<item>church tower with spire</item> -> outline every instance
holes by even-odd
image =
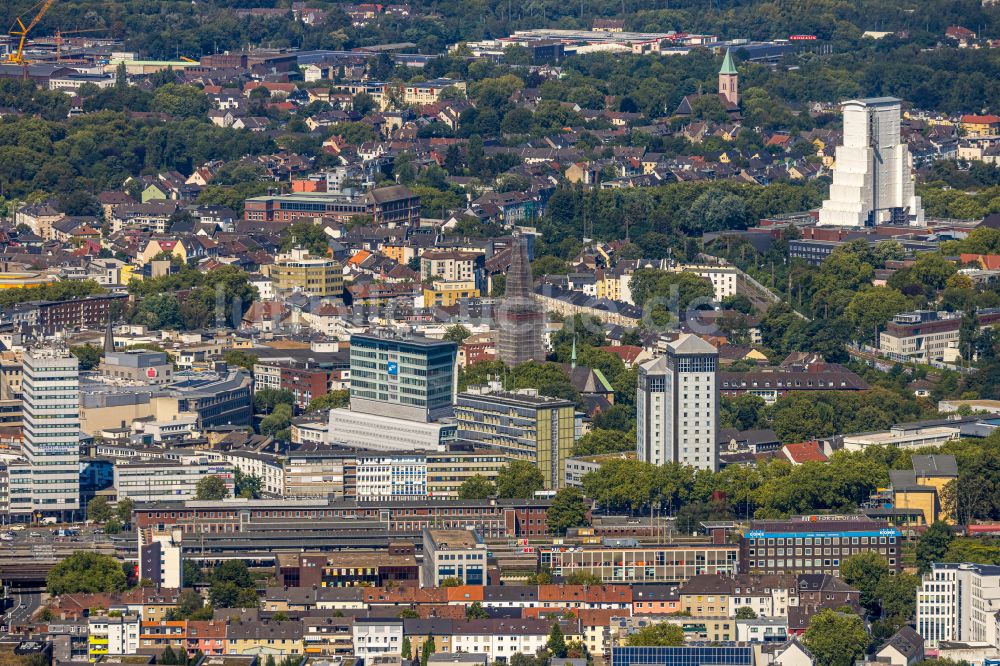
[[[738,77],[738,73],[729,49],[727,49],[722,66],[719,72],[719,77],[718,94],[723,98],[731,105],[736,106],[739,104]]]
[[[545,311],[535,297],[526,239],[515,235],[512,245],[511,265],[507,273],[505,295],[496,313],[496,318],[498,329],[498,358],[511,367],[530,361],[544,361],[546,356],[544,343]]]
[[[113,326],[111,317],[109,313],[106,325],[106,328],[104,340],[104,348],[103,350],[105,354],[115,352]]]

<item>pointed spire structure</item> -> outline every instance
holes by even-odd
[[[544,361],[546,356],[543,341],[545,314],[543,309],[535,297],[526,239],[517,235],[513,240],[511,262],[507,275],[505,297],[501,302],[496,314],[498,333],[498,358],[510,367],[529,361]]]
[[[723,62],[718,75],[719,83],[718,93],[725,101],[734,106],[739,105],[738,76],[738,71],[733,60],[730,49],[727,49]]]
[[[114,342],[113,327],[111,318],[109,314],[104,341],[104,348],[103,350],[105,354],[115,351]]]
[[[722,66],[718,74],[738,75],[738,71],[735,66],[731,54],[731,50],[727,49]]]
[[[571,362],[571,369],[575,370],[577,362],[577,353],[576,342],[577,338],[574,334],[572,345]]]

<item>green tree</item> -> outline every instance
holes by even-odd
[[[179,117],[202,117],[209,111],[210,103],[204,92],[197,87],[170,83],[157,89],[150,101],[150,107],[152,111],[160,112]]]
[[[955,264],[936,252],[923,252],[918,254],[912,267],[912,277],[920,284],[937,291],[945,288],[948,278],[958,271]]]
[[[331,391],[322,395],[313,398],[306,407],[306,413],[313,413],[338,408],[344,408],[350,406],[350,391],[346,389],[342,390]]]
[[[294,405],[294,396],[291,391],[284,389],[276,389],[264,388],[254,393],[254,405],[255,413],[260,414],[271,414],[278,405]]]
[[[888,287],[876,287],[855,293],[847,307],[846,314],[856,330],[857,340],[875,340],[878,330],[884,328],[892,317],[907,310],[910,306],[909,300],[898,290]]]
[[[665,622],[651,624],[628,636],[626,641],[628,646],[654,647],[661,646],[679,646],[684,644],[685,639],[683,629],[679,626]]]
[[[588,571],[574,571],[564,577],[564,582],[569,585],[601,585],[603,582],[602,578],[598,575]]]
[[[181,591],[177,598],[176,604],[172,610],[171,619],[181,620],[188,619],[195,613],[203,608],[204,604],[203,598],[193,589],[188,588]]]
[[[560,658],[565,658],[567,651],[567,645],[562,631],[557,621],[552,626],[546,646],[547,650],[555,657]]]
[[[428,636],[425,640],[422,646],[420,660],[422,666],[427,666],[430,656],[436,652],[436,643],[433,636]]]
[[[742,606],[737,609],[735,616],[736,619],[756,619],[758,616],[756,612],[751,607],[747,606]]]
[[[544,477],[539,469],[530,462],[522,460],[514,460],[499,470],[496,483],[497,496],[501,498],[511,498],[528,499],[533,497],[535,492],[544,489]]]
[[[174,665],[178,664],[178,659],[176,654],[170,645],[167,645],[159,657],[158,663],[166,665]]]
[[[440,587],[457,587],[462,585],[463,581],[456,577],[446,577],[440,581]]]
[[[918,570],[921,574],[930,570],[932,564],[936,562],[943,562],[948,549],[954,538],[953,532],[948,524],[938,519],[929,527],[920,538],[916,547],[916,559]]]
[[[592,422],[595,429],[612,430],[616,430],[626,432],[633,430],[636,426],[635,413],[635,407],[622,404],[615,404],[611,408],[598,412],[594,417]]]
[[[263,489],[263,483],[260,478],[252,474],[245,474],[237,469],[234,476],[234,490],[235,496],[250,499],[260,499]]]
[[[112,515],[112,509],[106,497],[98,496],[88,502],[87,507],[87,515],[88,519],[96,523],[105,523]]]
[[[220,565],[214,570],[213,579],[216,582],[230,582],[241,588],[245,588],[254,587],[253,579],[245,562],[238,560],[229,560]]]
[[[678,319],[678,314],[687,310],[692,306],[712,303],[715,293],[710,281],[693,273],[683,272],[677,273],[646,268],[635,271],[629,283],[634,302],[645,311],[655,325],[662,326]]]
[[[293,408],[290,404],[279,403],[270,414],[262,419],[260,423],[260,430],[261,434],[273,437],[276,439],[287,440],[289,429],[293,415]]]
[[[586,524],[588,507],[580,488],[573,486],[568,486],[558,490],[553,499],[552,504],[547,513],[547,523],[549,530],[558,535],[564,535],[567,529],[580,526]]]
[[[444,336],[443,340],[461,343],[471,335],[471,330],[460,324],[455,324],[447,329]]]
[[[481,619],[486,619],[490,617],[489,614],[483,606],[481,602],[475,601],[466,608],[465,614],[466,620]]]
[[[841,562],[841,576],[844,581],[860,591],[860,604],[870,611],[878,607],[878,587],[883,578],[890,575],[887,561],[880,555],[873,551],[867,551],[850,556]]]
[[[614,459],[605,463],[597,470],[583,477],[583,493],[606,510],[636,513],[646,510],[659,495],[661,487],[657,478],[658,474],[667,474],[666,470],[676,471],[677,467],[665,465],[660,472],[654,465],[630,459]]]
[[[398,617],[404,619],[416,619],[420,617],[419,613],[415,610],[411,608],[405,608],[399,612]]]
[[[814,656],[817,666],[852,666],[856,658],[864,654],[868,644],[869,638],[862,619],[853,613],[841,612],[829,608],[821,611],[811,618],[804,636],[804,643]]]
[[[404,636],[403,641],[401,647],[401,656],[405,659],[409,660],[413,657],[411,657],[412,648],[410,639],[408,636]]]
[[[720,397],[720,419],[722,427],[731,427],[742,431],[762,427],[766,419],[765,411],[766,403],[762,398],[748,393],[745,393],[732,398],[725,396]]]
[[[118,500],[115,509],[115,514],[120,522],[127,525],[132,523],[134,508],[134,501],[130,498],[125,497]]]
[[[687,219],[686,228],[691,232],[714,231],[744,228],[748,221],[747,206],[743,198],[734,194],[727,194],[714,189],[707,191],[696,199],[692,204]]]
[[[459,488],[458,495],[460,499],[474,499],[478,500],[487,499],[496,494],[496,487],[484,476],[477,474],[464,481]]]
[[[566,275],[570,270],[569,265],[563,260],[551,255],[547,255],[536,258],[531,264],[532,276],[539,277],[546,275]]]
[[[240,349],[233,349],[225,352],[223,357],[227,364],[243,368],[252,372],[254,364],[258,361],[258,356]]]
[[[105,523],[105,529],[106,533],[110,535],[119,534],[122,530],[122,524],[117,517],[113,516]]]
[[[49,573],[46,580],[49,594],[57,595],[69,593],[106,593],[123,591],[127,585],[127,580],[121,564],[116,558],[88,551],[77,551],[57,564]]]
[[[634,451],[636,447],[636,440],[634,431],[624,431],[594,428],[575,442],[572,451],[574,456],[589,455]]]
[[[210,475],[200,479],[196,486],[196,499],[202,501],[217,501],[226,498],[229,494],[228,488],[223,480],[219,477],[215,475]]]
[[[323,257],[329,255],[329,240],[323,226],[309,222],[296,222],[289,226],[286,233],[282,237],[282,250],[287,252],[296,246],[306,249],[312,255]]]
[[[893,633],[913,618],[915,613],[917,591],[921,584],[920,578],[912,574],[901,572],[894,575],[883,576],[876,589],[876,593],[881,611],[882,621],[888,622]]]
[[[212,606],[216,608],[234,608],[238,607],[240,588],[232,582],[214,582],[209,589],[209,596]]]
[[[97,346],[90,344],[71,346],[70,351],[79,360],[79,370],[84,371],[91,370],[97,367],[100,362],[102,355],[102,350]]]
[[[534,586],[541,585],[548,585],[553,583],[551,572],[547,569],[543,569],[529,575],[526,580],[526,584]]]

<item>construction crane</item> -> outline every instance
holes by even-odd
[[[25,60],[23,56],[23,50],[27,36],[32,29],[38,24],[54,3],[56,0],[41,0],[27,12],[16,18],[15,22],[9,30],[9,34],[19,39],[16,51],[8,54],[8,62],[16,64],[25,64]],[[35,10],[34,17],[25,25],[23,18]]]

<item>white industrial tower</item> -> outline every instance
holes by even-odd
[[[906,145],[900,141],[900,127],[901,103],[897,98],[884,97],[845,101],[842,106],[844,119],[843,145],[837,147],[830,198],[824,201],[819,214],[820,225],[859,227],[886,224],[906,224],[923,227],[924,215],[919,196],[915,196],[912,174],[912,158]]]

